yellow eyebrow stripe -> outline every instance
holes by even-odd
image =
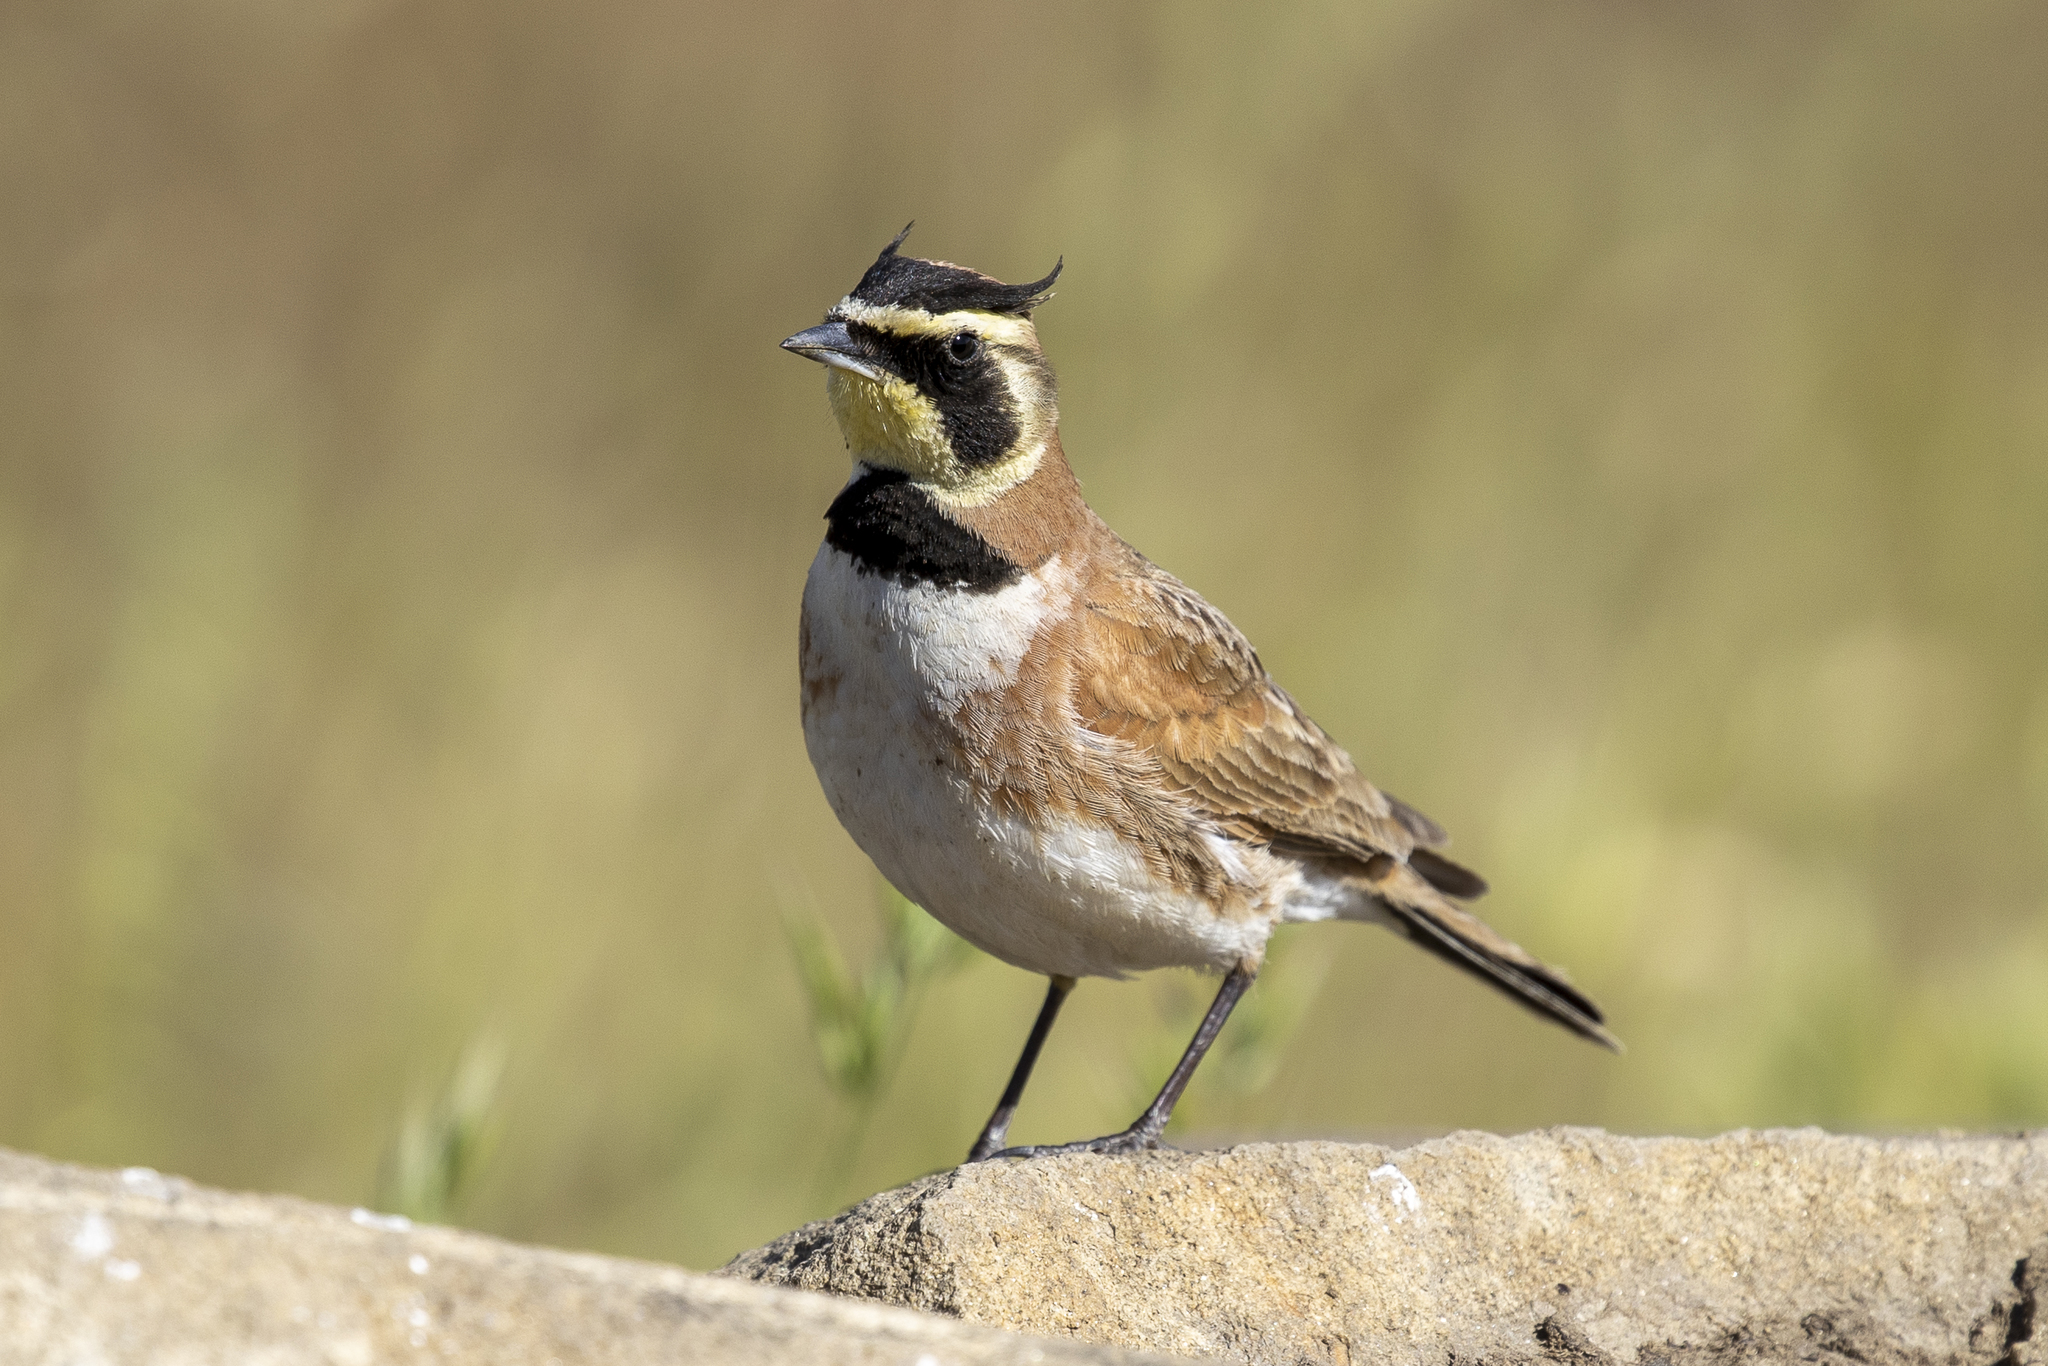
[[[872,305],[847,296],[832,311],[833,315],[845,321],[862,323],[896,335],[946,337],[962,330],[972,331],[989,341],[1001,344],[1036,344],[1035,329],[1028,318],[975,310],[959,310],[937,315],[896,305]]]

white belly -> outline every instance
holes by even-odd
[[[1008,687],[1040,627],[1067,607],[1071,590],[1057,560],[1009,587],[987,594],[901,583],[858,571],[849,556],[826,544],[813,562],[804,594],[804,725],[807,748],[828,800],[849,833],[899,891],[978,947],[1017,966],[1046,974],[1115,976],[1166,965],[1224,968],[1260,956],[1273,919],[1268,913],[1224,918],[1198,897],[1155,877],[1138,851],[1105,826],[1068,818],[1028,819],[998,810],[972,772],[953,720],[967,701]]]

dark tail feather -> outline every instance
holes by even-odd
[[[1555,972],[1538,963],[1461,908],[1401,904],[1382,892],[1381,903],[1413,943],[1482,978],[1527,1007],[1576,1034],[1620,1053],[1623,1044],[1603,1027],[1604,1016],[1597,1006]],[[1465,933],[1452,918],[1470,923]]]
[[[1422,847],[1416,847],[1409,853],[1408,864],[1434,887],[1448,895],[1463,900],[1472,900],[1484,895],[1490,888],[1481,876],[1441,855]]]

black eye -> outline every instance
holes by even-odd
[[[948,343],[948,352],[954,363],[965,364],[975,359],[980,353],[981,346],[979,338],[970,332],[962,332],[953,336]]]

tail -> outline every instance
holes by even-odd
[[[1582,1037],[1621,1053],[1623,1045],[1605,1029],[1602,1011],[1553,968],[1547,966],[1455,902],[1439,887],[1459,879],[1441,874],[1426,878],[1415,867],[1389,859],[1390,866],[1370,884],[1377,912],[1415,944],[1491,983],[1530,1009]],[[1482,881],[1438,857],[1434,862],[1445,864],[1484,889]]]

